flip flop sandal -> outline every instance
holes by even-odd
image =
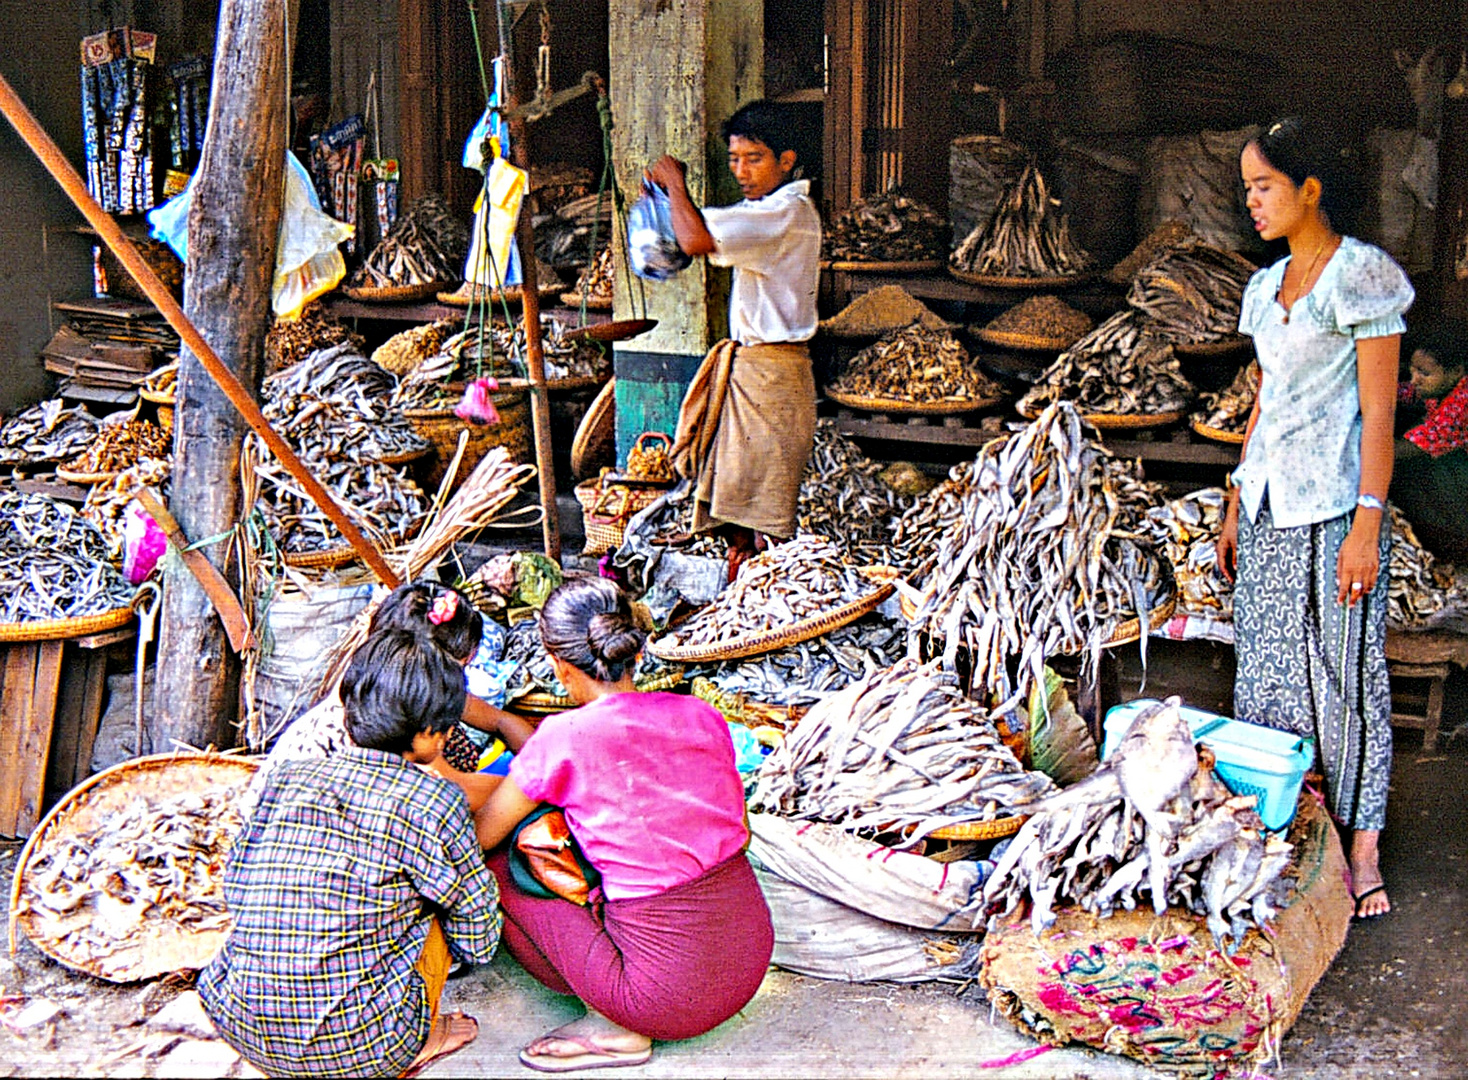
[[[429,1065],[443,1058],[451,1055],[465,1048],[478,1038],[478,1024],[476,1019],[461,1012],[441,1015],[440,1019],[447,1019],[458,1018],[468,1020],[474,1027],[474,1034],[468,1040],[449,1049],[443,1049],[424,1059],[416,1061],[406,1070],[400,1076],[406,1078],[416,1077]],[[430,1042],[434,1036],[432,1028],[429,1036]]]
[[[1352,921],[1369,921],[1380,918],[1389,913],[1390,910],[1366,915],[1361,913],[1361,903],[1377,893],[1384,893],[1387,887],[1383,883],[1369,889],[1359,895],[1352,894],[1354,903]]]
[[[591,1038],[567,1034],[542,1037],[573,1044],[583,1049],[584,1053],[570,1056],[559,1056],[529,1053],[528,1048],[520,1052],[519,1059],[526,1067],[542,1072],[553,1073],[608,1067],[635,1066],[644,1064],[652,1057],[652,1046],[638,1051],[620,1051],[602,1047]]]

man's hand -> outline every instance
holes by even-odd
[[[665,155],[644,171],[644,179],[661,187],[670,194],[679,193],[686,194],[686,163],[669,155]]]

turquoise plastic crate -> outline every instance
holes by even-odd
[[[1211,749],[1217,758],[1215,771],[1223,783],[1236,794],[1257,796],[1256,809],[1268,830],[1285,829],[1293,819],[1304,776],[1314,761],[1314,739],[1209,713],[1183,705],[1182,712],[1196,740]],[[1153,699],[1138,699],[1107,711],[1103,759],[1108,758],[1137,715],[1157,702]]]

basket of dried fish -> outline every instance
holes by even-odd
[[[105,482],[146,457],[170,457],[172,450],[172,440],[161,426],[146,421],[129,420],[119,423],[104,423],[83,453],[55,470],[60,478],[73,483],[88,484]]]
[[[404,408],[403,413],[414,431],[429,442],[436,453],[428,478],[429,488],[436,487],[446,474],[448,463],[453,460],[461,433],[468,433],[460,475],[464,475],[493,448],[503,447],[513,461],[523,463],[532,460],[533,450],[529,401],[525,391],[505,391],[491,394],[490,398],[499,416],[496,424],[474,424],[458,417],[452,406],[441,408]]]
[[[386,235],[349,279],[343,291],[353,299],[368,302],[403,302],[431,297],[446,283],[458,280],[468,245],[467,229],[457,219],[441,197],[431,195],[416,200],[402,213]]]
[[[1035,296],[1009,309],[984,326],[971,328],[970,332],[976,339],[1000,348],[1053,353],[1057,353],[1070,347],[1094,327],[1091,317],[1053,296]]]
[[[351,299],[368,303],[409,303],[434,298],[442,288],[442,281],[431,281],[404,285],[376,286],[343,286],[341,291]]]
[[[826,388],[826,396],[839,404],[868,411],[917,414],[947,414],[967,412],[994,405],[1002,399],[1002,389],[976,367],[965,349],[951,333],[911,325],[863,350],[852,359],[845,373]]]
[[[627,485],[608,481],[610,469],[604,469],[598,478],[577,484],[574,493],[582,509],[585,537],[585,544],[582,554],[586,556],[598,556],[617,549],[622,544],[627,524],[631,518],[655,502],[663,493],[659,488]]]
[[[1146,328],[1178,347],[1180,354],[1185,347],[1195,356],[1226,355],[1247,345],[1249,339],[1237,334],[1243,291],[1256,267],[1243,257],[1196,240],[1186,240],[1167,249],[1135,274],[1127,298],[1129,306],[1146,316]]]
[[[364,339],[338,320],[326,314],[319,301],[308,304],[297,320],[276,319],[267,333],[265,343],[266,375],[272,374],[294,365],[319,350],[348,342],[359,350],[363,347]]]
[[[851,272],[913,273],[941,269],[949,247],[949,226],[945,220],[923,203],[894,190],[861,200],[839,216],[829,229],[823,231],[822,264],[833,270]]]
[[[823,537],[804,535],[771,548],[744,563],[735,581],[721,592],[718,599],[676,629],[648,643],[647,652],[667,662],[718,661],[756,655],[818,637],[855,620],[878,607],[894,591],[892,583],[874,584],[835,544]]]
[[[1232,617],[1233,587],[1218,568],[1216,542],[1221,531],[1227,496],[1222,488],[1205,488],[1153,507],[1147,511],[1144,527],[1154,538],[1172,566],[1177,586],[1177,608],[1187,614],[1227,620]]]
[[[1222,392],[1203,395],[1203,402],[1208,411],[1195,414],[1192,420],[1192,429],[1203,437],[1225,443],[1240,445],[1244,442],[1248,420],[1256,400],[1261,371],[1256,360],[1239,369],[1229,386]]]
[[[17,928],[44,954],[66,967],[112,982],[131,982],[204,967],[220,949],[231,925],[223,894],[223,872],[227,854],[242,824],[235,805],[257,767],[253,759],[213,753],[192,752],[136,758],[99,773],[68,793],[34,830],[15,866],[10,901],[10,948],[15,950]]]
[[[596,257],[580,274],[574,290],[561,294],[561,302],[571,307],[585,306],[589,310],[611,310],[613,306],[614,274],[613,252],[609,246],[601,250]]]
[[[1091,276],[1094,261],[1070,236],[1068,217],[1061,212],[1060,202],[1050,195],[1045,181],[1034,162],[1029,163],[1018,180],[1003,194],[986,223],[978,226],[956,247],[947,265],[953,277],[969,283],[998,288],[1040,288],[1073,285]]]
[[[80,406],[68,408],[60,398],[53,398],[26,409],[7,420],[0,428],[0,465],[38,468],[71,458],[85,451],[96,437],[100,422]]]

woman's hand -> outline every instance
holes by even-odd
[[[1238,546],[1238,520],[1239,502],[1238,489],[1234,488],[1230,492],[1222,528],[1216,544],[1216,555],[1218,568],[1223,577],[1231,584],[1235,582]]]
[[[686,192],[686,164],[670,155],[665,155],[643,172],[645,180],[657,184],[670,194],[677,192]]]
[[[1363,509],[1357,511],[1355,521],[1338,554],[1337,564],[1338,604],[1354,606],[1368,595],[1376,584],[1380,568],[1379,543],[1382,524],[1380,511]]]

